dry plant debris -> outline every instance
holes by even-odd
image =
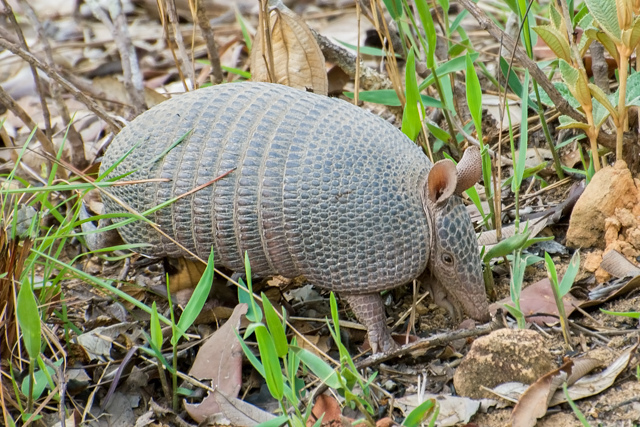
[[[169,273],[169,291],[178,314],[187,304],[202,267],[183,262],[148,261],[135,256],[126,260],[89,255],[70,230],[47,254],[60,262],[34,266],[30,279],[40,300],[43,362],[52,378],[53,388],[37,368],[41,390],[35,403],[38,420],[19,419],[27,401],[28,356],[16,324],[15,303],[31,247],[38,249],[46,233],[33,238],[11,236],[11,225],[37,216],[44,228],[58,228],[74,210],[75,189],[53,192],[45,202],[28,193],[15,200],[6,191],[28,184],[44,187],[70,178],[90,182],[106,146],[131,119],[168,98],[206,84],[247,79],[278,82],[334,97],[355,89],[355,76],[362,90],[389,90],[404,82],[404,60],[361,53],[360,57],[345,45],[391,45],[400,55],[403,46],[380,2],[347,2],[339,0],[273,2],[248,0],[202,2],[172,1],[99,1],[3,0],[0,12],[0,128],[3,214],[0,235],[0,404],[6,425],[9,415],[20,424],[49,425],[195,425],[253,425],[273,418],[277,407],[260,376],[243,358],[234,332],[247,328],[246,306],[238,303],[236,290],[221,279],[176,354],[181,386],[195,394],[174,412],[153,359],[141,351],[150,329],[150,316],[136,302],[149,306],[156,301],[160,315],[169,316],[165,273]],[[427,398],[441,401],[440,426],[470,421],[485,425],[532,425],[555,404],[561,413],[541,418],[537,425],[567,425],[576,421],[562,394],[548,386],[581,361],[577,358],[556,369],[568,351],[551,325],[557,315],[544,269],[534,265],[527,269],[521,307],[538,329],[497,331],[481,339],[475,336],[493,331],[498,323],[458,332],[445,312],[431,304],[429,295],[415,296],[406,288],[386,294],[387,311],[400,321],[395,330],[404,338],[412,327],[433,339],[427,344],[414,338],[398,354],[355,361],[362,372],[380,371],[372,386],[380,413],[375,426],[393,426]],[[584,294],[593,290],[589,281],[606,282],[617,274],[606,268],[607,254],[617,251],[637,266],[640,253],[640,209],[637,171],[619,163],[596,173],[572,213],[566,236],[568,246],[597,249],[586,254],[581,294],[564,296],[567,314],[579,306],[590,315],[572,314],[575,350],[600,361],[603,369],[572,384],[569,395],[592,420],[631,425],[640,421],[638,365],[638,321],[632,318],[611,318],[588,306],[623,312],[638,312],[640,276],[624,280],[620,289],[589,301]],[[304,349],[339,359],[325,320],[330,315],[327,297],[303,280],[278,279],[256,284],[279,311],[284,307]],[[560,249],[568,210],[558,209],[569,193],[567,182],[556,181],[544,164],[552,156],[544,146],[528,147],[526,168],[540,168],[539,176],[552,183],[546,190],[530,177],[520,214],[534,216],[547,208],[547,217],[531,223],[536,235],[555,233]],[[507,55],[516,42],[487,19],[487,10],[503,19],[503,5],[487,0],[479,5],[463,0],[471,15],[459,21],[491,76],[501,78],[495,59],[503,52],[495,40],[503,40]],[[487,113],[485,140],[493,154],[502,156],[502,180],[513,172],[513,160],[508,157],[506,120],[497,106],[505,97],[483,83]],[[363,416],[327,391],[304,404],[312,407],[311,424],[324,413],[323,425],[351,425]],[[341,311],[343,338],[352,355],[358,354],[364,328]],[[565,167],[581,167],[581,144],[573,142],[560,152]],[[365,103],[365,107],[401,126],[401,109]],[[548,89],[559,110],[579,121],[581,116],[550,85]],[[503,298],[508,292],[508,275],[494,265],[497,293]],[[457,89],[453,103],[467,105],[459,73],[451,75]],[[426,108],[429,122],[446,127],[440,108]],[[543,73],[520,49],[515,55],[521,65]],[[119,294],[91,285],[90,276],[114,285]],[[539,122],[529,124],[531,141],[542,139]],[[512,194],[505,189],[502,207],[511,215]],[[513,412],[496,394],[516,400],[523,395]],[[605,57],[606,73],[612,79],[616,63]],[[602,134],[598,142],[612,149],[616,141]],[[431,73],[419,59],[416,71],[424,78]],[[629,131],[627,160],[636,153]],[[449,23],[463,10],[452,4]],[[318,390],[310,376],[305,378],[308,390]],[[556,256],[561,271],[569,257]],[[602,66],[594,54],[588,66]],[[163,328],[167,356],[169,328]],[[492,398],[492,403],[460,396]],[[99,214],[100,203],[86,199]],[[451,381],[460,397],[449,395]],[[519,99],[509,103],[520,114]],[[6,180],[13,171],[21,182]],[[567,135],[552,129],[558,141]],[[12,207],[32,205],[33,212]],[[444,15],[433,12],[439,26]],[[431,87],[424,94],[438,96]]]

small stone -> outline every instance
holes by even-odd
[[[618,208],[615,210],[615,214],[620,223],[624,227],[637,227],[637,221],[635,217],[632,212],[628,209],[624,208]]]
[[[490,389],[502,383],[515,381],[530,384],[546,373],[556,368],[551,355],[540,335],[534,331],[528,330],[520,330],[502,329],[475,340],[469,352],[458,366],[453,379],[455,388],[459,395],[474,398],[493,397],[492,394],[482,389],[482,385]]]
[[[602,248],[606,245],[603,238],[605,219],[613,216],[616,208],[623,208],[632,209],[638,202],[638,190],[631,174],[624,162],[618,162],[612,167],[605,167],[596,173],[577,202],[571,215],[569,228],[567,232],[567,245],[571,247],[584,248],[595,246]]]
[[[630,243],[635,249],[640,250],[640,229],[638,228],[633,228],[626,231],[626,241]]]
[[[612,276],[605,270],[600,267],[595,271],[594,275],[597,282],[598,283],[602,283],[606,282],[610,280]]]
[[[619,220],[615,217],[610,217],[605,220],[605,244],[607,246],[618,239],[618,235],[621,227]]]
[[[602,250],[597,250],[588,254],[586,257],[584,264],[584,269],[589,272],[595,272],[599,267],[602,261]]]

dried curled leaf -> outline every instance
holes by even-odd
[[[252,80],[277,83],[327,96],[328,90],[328,82],[324,57],[310,29],[302,19],[279,1],[269,12],[269,26],[264,25],[266,21],[262,18],[260,28],[256,35],[251,53],[251,62]]]

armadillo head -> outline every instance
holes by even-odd
[[[488,305],[475,233],[469,216],[459,195],[479,180],[481,173],[481,160],[479,150],[475,147],[467,149],[457,167],[449,160],[438,161],[431,169],[428,176],[424,199],[425,211],[430,219],[431,235],[429,270],[438,282],[434,284],[437,288],[432,287],[436,301],[458,317],[463,309],[472,318],[482,321],[488,320],[489,314]]]

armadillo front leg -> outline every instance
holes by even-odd
[[[369,341],[373,352],[386,352],[397,347],[396,343],[394,342],[386,325],[386,318],[384,306],[382,299],[378,293],[367,293],[369,294],[347,295],[342,294],[351,307],[358,320],[367,328]]]

